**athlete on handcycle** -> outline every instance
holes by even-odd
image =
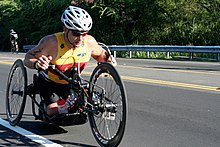
[[[38,83],[40,88],[39,90],[40,94],[43,98],[47,106],[46,112],[50,116],[57,114],[63,114],[68,113],[69,109],[74,106],[74,101],[73,97],[69,98],[70,88],[69,84],[65,80],[61,79],[58,75],[48,68],[50,64],[54,65],[62,72],[69,77],[71,77],[72,69],[76,67],[80,73],[84,69],[89,61],[91,56],[99,62],[103,62],[107,61],[111,63],[115,66],[117,64],[114,57],[108,58],[106,52],[97,42],[94,37],[87,34],[92,27],[92,19],[88,12],[81,8],[73,6],[69,6],[63,13],[61,17],[61,20],[64,25],[63,28],[63,32],[61,32],[45,36],[39,41],[38,45],[26,53],[24,63],[28,68],[39,70],[45,70],[39,76]],[[57,102],[58,99],[63,99],[67,100],[61,105],[58,105]]]

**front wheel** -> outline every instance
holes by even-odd
[[[8,78],[7,84],[6,97],[6,110],[7,118],[9,122],[12,126],[14,126],[18,124],[23,114],[25,106],[26,100],[27,81],[27,74],[26,69],[23,64],[22,60],[18,59],[19,60],[16,60],[11,68]]]
[[[118,146],[121,141],[124,134],[125,130],[127,115],[127,97],[124,85],[117,71],[111,64],[107,63],[100,63],[94,70],[91,76],[90,81],[90,85],[89,89],[91,100],[94,106],[94,113],[90,112],[88,116],[91,128],[94,136],[98,143],[102,146],[112,146],[110,147]]]

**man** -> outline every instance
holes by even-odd
[[[18,54],[18,48],[19,50],[18,46],[18,43],[17,42],[18,36],[16,32],[12,29],[10,31],[10,35],[11,49],[12,52],[17,52]]]
[[[41,96],[43,97],[47,106],[47,112],[49,116],[53,115],[58,114],[68,113],[68,110],[74,102],[70,99],[67,99],[66,103],[63,106],[57,105],[56,99],[58,98],[54,96],[54,92],[60,97],[64,98],[64,99],[68,98],[69,86],[66,81],[61,79],[54,73],[47,69],[50,63],[54,64],[58,69],[64,73],[68,73],[73,67],[79,67],[80,72],[84,69],[86,65],[89,61],[91,56],[99,62],[106,62],[106,53],[104,49],[100,46],[98,44],[94,37],[88,35],[88,31],[92,28],[92,19],[88,13],[84,10],[78,7],[73,6],[69,6],[64,12],[61,17],[61,20],[64,24],[63,28],[63,32],[61,32],[46,36],[42,38],[36,47],[31,50],[25,55],[24,64],[29,68],[34,69],[38,69],[47,70],[47,76],[53,82],[49,82],[41,79],[39,83],[40,91]],[[114,65],[117,65],[114,57],[108,59],[108,62],[110,62]]]

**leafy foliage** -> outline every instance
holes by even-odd
[[[91,0],[79,0],[78,5],[88,11],[92,16],[94,24],[90,33],[95,36],[98,41],[105,42],[106,44],[125,45],[135,44],[140,45],[150,44],[163,45],[218,45],[220,41],[219,33],[220,35],[220,0],[156,0],[152,1],[140,0],[101,0],[97,1]],[[72,0],[1,0],[0,3],[0,49],[7,49],[9,40],[8,36],[10,28],[14,28],[19,33],[19,44],[36,44],[40,38],[48,34],[54,33],[62,30],[62,25],[60,19],[61,14],[66,7],[71,4]],[[140,52],[134,56],[144,56],[146,55]],[[127,57],[128,53],[121,53],[126,57]]]

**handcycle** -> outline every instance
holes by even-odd
[[[70,84],[71,90],[73,95],[76,95],[74,109],[70,111],[66,114],[60,114],[53,116],[47,115],[45,108],[45,104],[43,99],[40,95],[39,91],[38,82],[38,78],[42,71],[37,71],[39,72],[33,75],[33,82],[28,85],[27,71],[21,59],[17,59],[12,66],[10,70],[7,83],[6,96],[6,110],[7,118],[9,122],[12,126],[18,125],[22,117],[25,107],[26,99],[28,95],[32,101],[32,108],[33,116],[37,119],[61,126],[70,125],[76,124],[78,119],[87,120],[88,118],[91,130],[96,140],[100,146],[118,146],[122,139],[125,132],[127,116],[127,97],[125,87],[123,82],[114,66],[106,62],[98,63],[92,72],[89,80],[83,79],[79,72],[77,68],[73,68],[73,73],[71,77],[66,76],[66,75],[58,70],[53,64],[48,67],[58,74],[61,78],[65,80]],[[100,43],[108,53],[108,57],[111,57],[111,52],[106,45]],[[38,115],[36,112],[35,105],[38,110]],[[35,98],[39,95],[40,99]]]

